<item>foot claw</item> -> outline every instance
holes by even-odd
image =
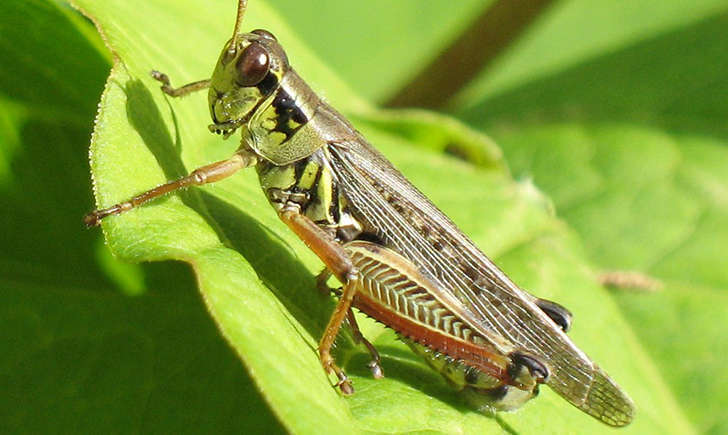
[[[169,85],[170,81],[167,75],[161,72],[156,70],[152,70],[150,73],[151,77],[156,80],[164,84],[165,85]]]
[[[371,370],[372,374],[375,379],[380,379],[384,377],[382,368],[381,367],[377,361],[371,361],[368,365],[369,369]]]
[[[84,216],[83,220],[86,227],[90,228],[99,225],[101,220],[97,213],[93,212],[90,213]]]
[[[335,384],[335,387],[338,387],[343,395],[347,395],[345,396],[351,395],[354,393],[354,389],[348,377],[342,373],[343,377]]]

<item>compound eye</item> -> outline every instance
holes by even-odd
[[[257,29],[250,32],[265,38],[275,41],[277,41],[276,37],[273,34],[266,30],[262,29]]]
[[[236,63],[236,68],[238,73],[237,82],[240,86],[247,87],[254,86],[261,82],[266,76],[269,70],[270,62],[268,53],[264,47],[256,42],[252,42],[249,46],[244,49]]]

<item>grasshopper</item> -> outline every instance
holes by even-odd
[[[375,377],[383,376],[379,354],[360,332],[353,313],[354,307],[396,331],[400,338],[452,384],[480,411],[487,413],[518,408],[538,393],[539,384],[546,384],[574,406],[610,426],[625,426],[633,419],[634,406],[630,398],[566,336],[572,317],[569,311],[557,303],[537,298],[520,289],[341,115],[318,96],[290,66],[285,51],[269,31],[239,32],[248,1],[239,0],[233,36],[224,46],[211,78],[174,89],[165,73],[151,72],[165,94],[174,98],[207,88],[212,132],[227,138],[240,129],[241,145],[230,158],[198,168],[185,177],[163,184],[128,200],[88,214],[84,219],[87,226],[98,226],[103,218],[124,212],[177,189],[215,182],[251,166],[256,168],[264,194],[283,222],[320,258],[326,267],[316,280],[323,289],[332,274],[342,283],[337,304],[317,348],[324,371],[337,377],[337,385],[344,395],[353,393],[353,386],[330,352],[343,322],[348,322],[357,341],[365,345],[372,356],[371,369]]]

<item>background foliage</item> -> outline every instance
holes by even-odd
[[[372,381],[365,368],[366,355],[344,338],[337,349],[359,392],[345,400],[330,389],[313,350],[334,301],[315,293],[312,278],[321,265],[275,218],[250,174],[164,200],[105,224],[106,247],[99,232],[83,230],[79,217],[93,206],[86,153],[97,105],[106,81],[92,147],[97,200],[105,205],[230,153],[236,144],[208,135],[204,94],[176,101],[164,99],[146,73],[153,67],[168,72],[176,84],[205,77],[210,71],[233,20],[234,2],[154,1],[76,1],[102,30],[117,59],[109,78],[113,58],[93,27],[64,4],[40,0],[0,3],[0,192],[4,250],[0,262],[0,430],[7,431],[312,431],[575,432],[606,430],[547,390],[518,412],[489,419],[468,410],[448,388],[387,331],[366,321],[365,332],[383,352],[386,380]],[[723,1],[647,1],[558,1],[446,108],[450,114],[494,138],[496,144],[452,119],[422,112],[381,111],[373,108],[402,86],[484,7],[481,2],[433,2],[425,8],[417,1],[330,2],[314,9],[303,2],[253,0],[245,28],[267,27],[279,37],[298,71],[333,103],[357,121],[357,126],[519,283],[536,294],[562,302],[576,314],[573,339],[612,374],[636,400],[639,416],[625,432],[727,432],[721,411],[728,405],[728,377],[721,358],[728,350],[725,328],[728,276],[721,247],[728,245],[727,44],[728,5]],[[638,270],[664,283],[659,293],[606,292],[595,279],[602,270]],[[441,152],[452,143],[465,150],[466,162]],[[130,264],[145,260],[183,260],[176,262]]]

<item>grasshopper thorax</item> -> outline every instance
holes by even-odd
[[[262,103],[273,94],[289,67],[287,56],[273,35],[266,30],[255,30],[250,33],[238,34],[226,43],[219,58],[211,79],[208,97],[213,124],[210,128],[213,132],[227,136],[246,123]]]

